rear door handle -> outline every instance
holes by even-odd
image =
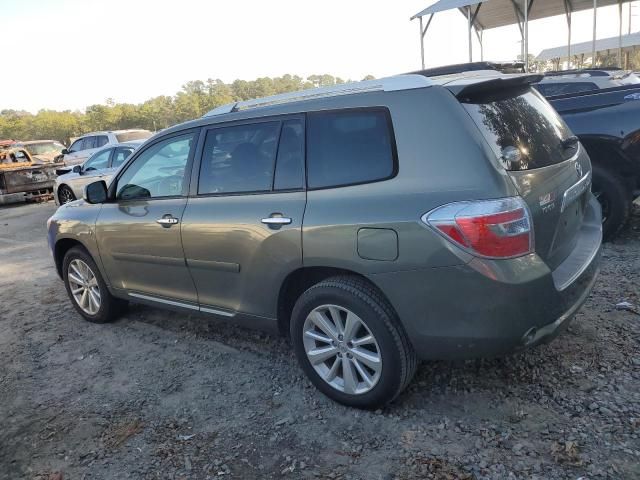
[[[161,218],[156,220],[156,224],[157,223],[161,225],[165,228],[167,228],[171,227],[171,226],[179,223],[178,219],[169,214],[165,215]]]
[[[267,218],[263,218],[261,221],[263,224],[276,226],[287,225],[292,223],[292,219],[287,217],[269,217]]]

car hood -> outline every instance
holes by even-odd
[[[76,178],[80,176],[78,173],[71,172],[60,175],[59,175],[56,180],[58,183],[61,182],[66,181],[71,179]]]

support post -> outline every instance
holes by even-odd
[[[572,7],[568,0],[564,0],[564,4],[567,23],[568,28],[567,49],[567,69],[571,69],[571,33]]]
[[[419,20],[420,40],[421,60],[421,64],[423,71],[425,68],[425,59],[424,44],[423,23],[423,19],[420,15]]]
[[[618,67],[622,69],[622,13],[622,0],[618,0],[619,12],[619,25],[618,48],[618,55],[617,53],[618,61]]]
[[[425,55],[424,42],[424,38],[432,20],[435,13],[431,13],[427,22],[426,27],[425,25],[423,29],[423,22],[422,17],[419,17],[420,38],[421,50],[421,61],[422,69],[425,69]]]
[[[472,61],[472,26],[471,11],[471,7],[467,6],[468,28],[468,41],[469,59],[470,64]]]
[[[593,0],[593,25],[592,48],[592,68],[596,67],[596,46],[597,14],[597,0]]]
[[[525,65],[525,72],[529,71],[528,47],[528,20],[529,4],[529,0],[524,0],[524,33],[523,38],[524,44],[523,53]]]

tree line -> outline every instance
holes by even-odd
[[[20,140],[43,139],[52,139],[60,141],[68,145],[70,139],[91,131],[141,128],[153,131],[163,129],[181,122],[200,117],[208,111],[223,104],[282,93],[345,83],[343,79],[329,75],[312,75],[306,78],[289,74],[274,78],[265,77],[250,81],[236,80],[231,83],[225,83],[219,79],[214,79],[189,81],[173,96],[158,96],[139,104],[117,103],[108,98],[105,103],[88,106],[84,112],[67,110],[63,111],[49,110],[41,110],[35,115],[25,111],[15,110],[0,110],[0,139],[16,139]],[[369,74],[364,80],[373,79]]]

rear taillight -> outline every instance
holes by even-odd
[[[458,202],[449,204],[436,208],[422,217],[423,222],[430,226],[447,239],[464,249],[475,255],[491,258],[511,258],[525,255],[531,252],[533,248],[533,232],[531,218],[525,202],[519,197],[509,197],[504,199]]]

